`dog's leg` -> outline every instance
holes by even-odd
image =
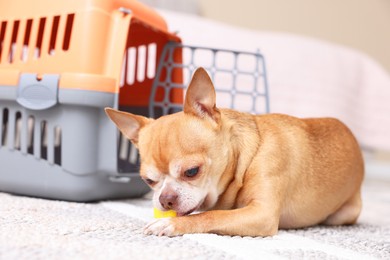
[[[323,224],[328,225],[348,225],[353,224],[356,222],[361,210],[362,205],[361,198],[361,192],[359,191],[354,194],[354,196],[345,203],[334,213],[329,216],[323,223]]]
[[[223,235],[257,236],[270,236],[277,233],[279,220],[278,216],[270,215],[270,211],[260,205],[258,202],[253,201],[247,206],[242,208],[231,210],[215,210],[187,216],[173,218],[159,219],[145,227],[145,234],[164,236],[174,236],[192,233],[215,233]]]

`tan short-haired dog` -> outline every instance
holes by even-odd
[[[321,118],[301,119],[281,114],[253,115],[216,107],[216,96],[214,87],[206,71],[201,68],[195,72],[187,91],[183,112],[165,116],[155,120],[106,108],[107,114],[126,137],[130,139],[139,149],[141,160],[141,175],[154,191],[154,206],[163,210],[174,209],[179,217],[159,219],[145,226],[145,234],[173,236],[189,233],[200,233],[209,232],[228,235],[253,236],[268,236],[276,234],[278,229],[300,228],[318,224],[335,225],[352,224],[356,222],[361,210],[361,185],[364,173],[363,159],[358,143],[348,128],[338,120],[330,118]],[[190,215],[193,211],[205,211]]]

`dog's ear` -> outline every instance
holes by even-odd
[[[214,87],[212,82],[207,72],[200,66],[195,72],[189,85],[187,90],[186,95],[184,106],[184,113],[191,114],[203,118],[208,117],[212,119],[218,123],[220,118],[220,113],[216,106],[216,95]]]
[[[140,129],[152,121],[154,120],[152,119],[141,116],[129,113],[120,111],[110,108],[104,108],[107,115],[115,124],[125,137],[134,143],[133,144],[137,146],[138,142],[138,136]]]

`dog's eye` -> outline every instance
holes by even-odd
[[[152,184],[153,186],[156,182],[148,178],[144,179],[144,180],[147,184],[152,186]]]
[[[199,167],[195,167],[190,169],[189,169],[184,172],[184,173],[186,177],[190,177],[190,178],[195,176],[197,175],[199,171]]]

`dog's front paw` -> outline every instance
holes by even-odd
[[[144,234],[147,235],[167,236],[173,236],[180,235],[175,232],[175,228],[174,223],[171,218],[161,218],[163,219],[158,219],[148,224],[144,229]]]

